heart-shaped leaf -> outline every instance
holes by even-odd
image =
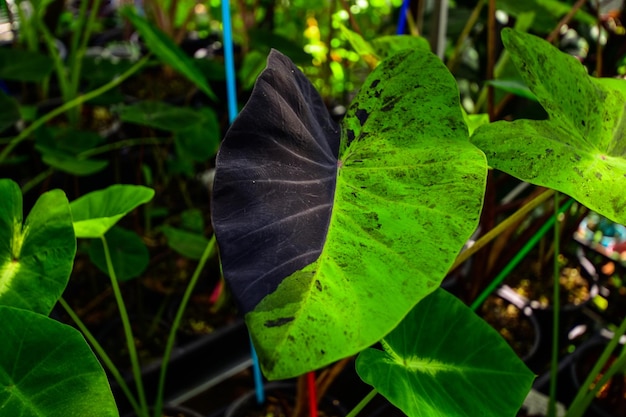
[[[460,108],[456,83],[440,60],[429,52],[403,52],[381,63],[367,79],[364,87],[350,107],[341,130],[334,125],[319,95],[301,72],[283,55],[273,50],[246,106],[230,129],[218,155],[213,198],[213,223],[222,258],[223,273],[242,308],[267,377],[283,378],[300,374],[362,350],[387,334],[415,304],[438,286],[457,254],[475,228],[481,208],[486,174],[486,162],[483,153],[470,144]]]
[[[548,120],[518,120],[511,122],[502,121],[479,127],[471,140],[486,153],[490,165],[527,182],[555,189],[573,197],[586,206],[620,223],[626,223],[626,195],[623,190],[626,173],[626,135],[625,124],[626,81],[594,78],[587,75],[585,68],[573,57],[561,52],[547,42],[537,37],[507,28],[502,34],[503,41],[524,80],[549,115]]]
[[[43,194],[38,198],[23,225],[22,196],[17,183],[3,178],[0,182],[0,304],[17,307],[48,315],[66,287],[72,269],[76,248],[71,216],[66,195],[60,190],[54,190]]]
[[[144,186],[115,184],[105,189],[89,193],[75,200],[70,203],[75,233],[77,238],[100,238],[125,215],[140,205],[150,201],[154,195],[154,190]]]
[[[108,230],[105,236],[111,259],[112,265],[116,278],[120,281],[126,281],[141,275],[147,267],[149,262],[149,253],[148,249],[139,236],[133,232],[116,226]],[[91,261],[104,273],[108,275],[109,273],[106,261],[103,243],[99,238],[92,242],[88,252]]]
[[[163,63],[168,65],[191,81],[204,93],[210,98],[217,102],[216,97],[203,74],[195,65],[193,59],[185,54],[185,53],[173,40],[147,20],[137,14],[133,7],[128,6],[120,9],[120,13],[123,17],[127,18],[140,34],[146,45]]]
[[[384,351],[370,348],[360,353],[356,365],[359,376],[410,417],[472,417],[476,416],[495,417],[515,416],[531,387],[534,376],[500,335],[459,300],[440,288],[421,301],[393,331],[381,341]]]
[[[0,345],[0,409],[5,416],[45,416],[49,417],[90,416],[115,417],[119,415],[105,372],[80,333],[71,327],[39,314],[16,308],[0,306],[1,337],[3,341]]]

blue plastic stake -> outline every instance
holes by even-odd
[[[229,1],[222,1],[221,6],[223,26],[223,45],[225,61],[227,94],[227,99],[229,120],[232,124],[238,113],[236,89],[236,77],[234,61],[234,52],[232,34],[230,3]],[[261,404],[265,402],[265,397],[261,372],[257,354],[251,340],[250,342],[252,363],[257,402]]]
[[[407,15],[410,3],[410,0],[404,0],[402,4],[398,23],[397,30],[397,35],[402,35],[405,33],[406,27]]]

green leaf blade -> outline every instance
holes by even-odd
[[[586,206],[620,223],[626,223],[626,196],[621,192],[626,176],[624,129],[626,121],[624,104],[626,100],[626,82],[622,80],[610,80],[598,79],[588,76],[583,66],[574,58],[559,51],[548,43],[534,36],[509,29],[502,32],[503,40],[515,64],[524,80],[549,115],[548,121],[518,120],[511,122],[501,121],[477,128],[471,141],[484,151],[491,166],[533,184],[552,188],[570,195]]]
[[[357,371],[363,380],[372,385],[383,395],[410,417],[444,416],[469,417],[478,415],[498,417],[514,416],[530,389],[534,377],[499,334],[457,299],[439,288],[419,303],[395,330],[382,340],[384,350],[368,349],[362,352],[357,359]],[[449,329],[442,333],[441,328]]]
[[[173,40],[147,20],[139,16],[132,7],[125,7],[120,9],[120,13],[129,20],[141,35],[149,49],[161,60],[194,83],[200,90],[213,100],[217,102],[217,98],[211,89],[206,79],[202,73],[194,64],[193,60],[184,53],[176,44]]]
[[[154,190],[143,186],[115,184],[103,190],[91,192],[71,202],[70,206],[72,213],[76,238],[100,238],[125,215],[140,205],[149,202],[154,196]]]
[[[61,190],[55,190],[42,194],[36,202],[22,226],[22,198],[18,185],[9,180],[0,180],[0,227],[0,304],[21,308],[42,314],[48,315],[64,290],[70,275],[76,250],[76,242],[73,231],[71,216],[67,199]]]
[[[42,315],[16,308],[0,306],[0,319],[3,323],[4,341],[0,347],[0,384],[3,388],[0,392],[0,408],[4,414],[12,416],[41,416],[60,417],[89,415],[107,417],[115,417],[119,415],[105,372],[80,333],[74,329]]]

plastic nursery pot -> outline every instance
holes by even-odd
[[[481,308],[480,313],[481,317],[497,330],[524,362],[529,364],[537,353],[540,344],[541,330],[540,325],[533,312],[524,299],[508,287],[502,286],[484,302]]]
[[[296,389],[295,384],[286,382],[271,382],[264,386],[266,400],[264,404],[258,404],[256,398],[256,392],[251,391],[241,397],[231,404],[224,412],[224,417],[292,417],[293,413]],[[318,409],[318,415],[321,417],[342,417],[346,415],[346,412],[339,402],[328,397],[324,397],[320,402]]]
[[[598,293],[597,274],[593,265],[584,256],[581,249],[577,254],[560,255],[561,271],[559,280],[560,290],[560,304],[561,312],[566,313],[577,311],[590,302]],[[537,311],[551,311],[553,307],[553,291],[552,264],[550,263],[540,270],[534,267],[528,258],[506,279],[505,284],[523,297],[527,299],[530,307]]]
[[[165,405],[161,414],[162,417],[204,417],[203,415],[191,409],[181,406],[177,406]],[[130,414],[126,414],[122,417],[136,417],[137,414],[131,413]]]
[[[621,417],[626,416],[626,372],[617,372],[599,391],[587,410],[584,416],[591,417]],[[608,342],[605,338],[595,338],[590,340],[579,348],[570,366],[570,373],[574,387],[578,390],[602,353]],[[626,338],[621,339],[622,346],[618,346],[604,368],[598,377],[598,381],[603,374],[604,370],[608,368],[616,358],[620,348],[622,348]]]

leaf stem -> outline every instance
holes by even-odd
[[[376,389],[374,389],[364,397],[347,415],[346,417],[354,417],[375,397],[378,392]]]
[[[114,270],[106,237],[102,234],[101,239],[103,246],[107,269],[109,274],[113,292],[119,310],[131,363],[133,375],[135,381],[140,404],[141,416],[149,417],[149,412],[144,389],[139,362],[136,349],[134,336],[124,301],[122,296],[117,278]]]
[[[154,417],[160,417],[163,404],[163,395],[168,363],[171,357],[177,331],[180,326],[184,312],[202,271],[207,261],[216,251],[216,242],[215,235],[213,235],[206,246],[202,255],[186,288],[181,301],[176,312],[175,318],[169,333],[164,354],[162,359],[156,398],[156,402],[154,406]]]
[[[146,55],[133,66],[116,78],[110,81],[104,85],[96,89],[75,98],[52,110],[35,121],[30,125],[21,131],[19,135],[13,138],[0,154],[0,166],[11,151],[19,144],[26,139],[38,128],[50,120],[68,110],[96,97],[117,86],[134,74],[148,61],[151,55]]]
[[[460,253],[450,269],[451,272],[463,263],[470,257],[485,246],[500,234],[526,216],[531,211],[544,202],[554,194],[554,190],[548,189],[523,206],[510,216],[482,236],[470,247]]]
[[[141,415],[141,410],[138,403],[118,369],[106,352],[102,346],[89,330],[81,319],[67,302],[61,297],[58,301],[77,326],[87,340],[91,345],[100,359],[107,368],[117,383],[129,402],[134,411],[137,415]]]
[[[554,214],[540,229],[536,234],[532,236],[529,240],[488,286],[473,302],[470,307],[475,312],[485,300],[501,283],[508,275],[513,268],[520,262],[553,225],[556,218]],[[559,214],[565,211],[573,204],[574,200],[570,198],[559,210]]]
[[[554,208],[555,212],[554,231],[553,277],[553,321],[552,344],[550,374],[549,396],[548,409],[548,417],[556,417],[556,396],[558,369],[559,341],[560,302],[560,273],[559,262],[560,246],[559,207],[559,192],[555,192],[554,197]]]
[[[620,339],[626,332],[626,319],[625,317],[618,329],[614,333],[612,338],[607,345],[592,369],[582,384],[579,390],[569,408],[566,417],[581,417],[599,390],[620,367],[625,365],[626,357],[626,349],[623,348],[619,358],[609,369],[598,383],[595,383],[594,387],[589,389],[596,379],[609,359],[612,353],[619,343]]]

